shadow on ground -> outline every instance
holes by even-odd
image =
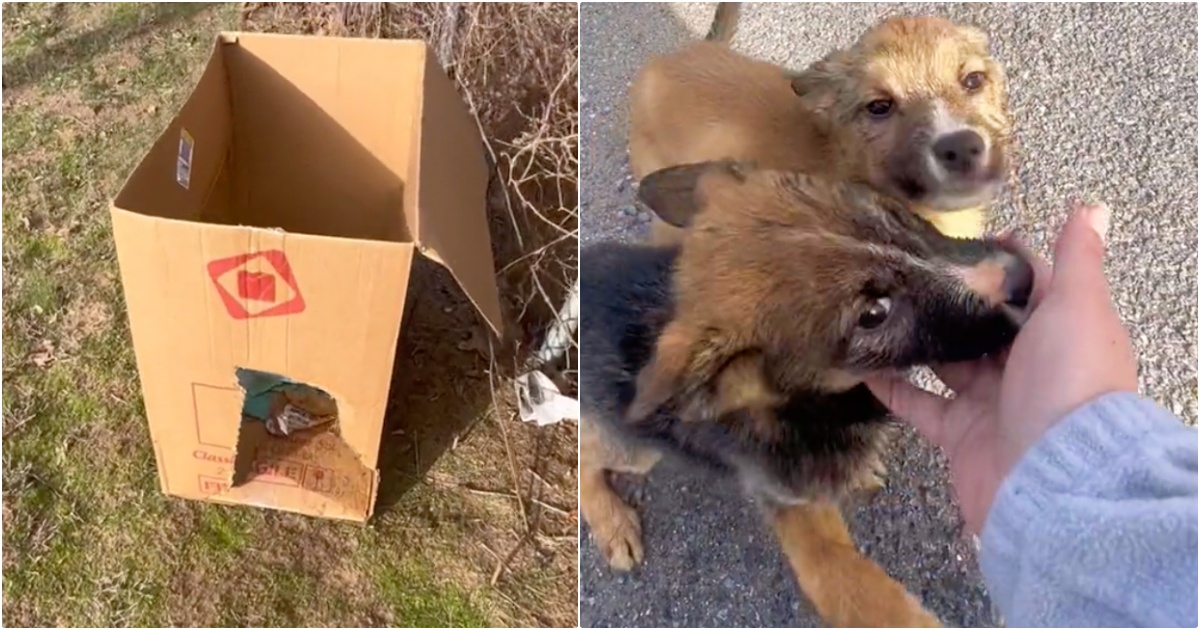
[[[433,262],[418,256],[413,264],[409,291],[410,301],[401,327],[399,349],[395,360],[391,391],[380,454],[381,477],[377,511],[384,514],[416,483],[420,481],[448,448],[477,422],[483,420],[492,401],[485,356],[468,348],[469,341],[487,334],[480,319],[447,270]],[[487,340],[480,346],[486,354]]]
[[[56,74],[69,67],[90,64],[90,60],[120,46],[124,41],[168,27],[175,23],[182,23],[211,7],[208,3],[155,3],[148,17],[141,17],[137,11],[118,12],[100,27],[61,42],[42,47],[3,64],[3,89],[10,89],[37,82],[43,77]],[[62,3],[56,3],[42,33],[45,39],[57,34],[65,22],[62,18],[66,10]],[[9,6],[4,11],[19,11],[18,7]]]

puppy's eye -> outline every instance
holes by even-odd
[[[975,71],[964,76],[961,81],[962,86],[969,92],[974,92],[982,88],[986,81],[986,77],[983,72]]]
[[[878,99],[868,103],[865,108],[869,115],[875,118],[884,118],[891,114],[894,107],[894,102],[890,99]]]
[[[873,301],[864,312],[860,315],[858,323],[859,327],[866,329],[873,329],[884,323],[889,316],[892,304],[891,299],[887,297],[882,297]]]

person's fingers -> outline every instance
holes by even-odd
[[[1109,290],[1103,267],[1105,240],[1111,218],[1110,210],[1102,204],[1077,208],[1061,232],[1055,246],[1052,286],[1055,293],[1076,296],[1088,296],[1089,302],[1098,295],[1109,296]]]
[[[946,410],[951,401],[943,397],[928,392],[913,385],[903,378],[889,377],[866,378],[865,383],[874,395],[897,417],[909,424],[937,445],[941,446],[944,433]]]

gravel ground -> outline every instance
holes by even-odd
[[[747,4],[733,46],[754,56],[801,68],[834,47],[844,47],[881,18],[898,13],[935,13],[986,29],[1009,74],[1012,106],[1021,148],[1018,189],[999,205],[995,227],[1016,226],[1039,251],[1047,252],[1071,197],[1105,201],[1115,209],[1107,268],[1118,307],[1139,351],[1142,392],[1196,424],[1196,254],[1197,250],[1196,7],[1192,4],[919,5],[869,3],[861,4]],[[646,564],[631,576],[612,575],[589,541],[581,547],[581,623],[585,626],[821,626],[797,588],[769,532],[732,484],[678,466],[662,465],[646,481],[623,484],[644,518]],[[705,33],[712,15],[713,3],[645,4],[584,3],[581,7],[583,242],[640,239],[650,218],[634,211],[625,151],[625,113],[627,84],[647,57]],[[973,545],[961,535],[961,523],[946,484],[944,461],[935,450],[909,433],[890,452],[888,489],[853,512],[853,531],[864,551],[919,596],[948,626],[998,625],[978,572]]]

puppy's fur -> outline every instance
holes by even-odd
[[[950,239],[901,204],[859,185],[835,185],[806,176],[723,162],[663,169],[642,180],[639,196],[665,221],[688,229],[682,243],[662,246],[605,244],[584,248],[581,261],[582,335],[581,510],[601,551],[614,568],[628,570],[643,558],[638,517],[608,486],[604,471],[646,473],[663,453],[732,474],[765,509],[803,589],[826,619],[837,625],[929,626],[938,623],[900,586],[856,552],[836,504],[848,491],[877,487],[888,413],[860,381],[867,374],[908,368],[916,364],[965,360],[1001,349],[1015,336],[1020,310],[1032,286],[1030,265],[994,241]]]
[[[708,39],[653,59],[642,68],[631,87],[629,150],[631,167],[637,179],[669,166],[725,159],[753,161],[763,167],[804,172],[843,181],[858,181],[903,201],[949,236],[981,237],[986,221],[984,206],[997,195],[1007,174],[1011,124],[1007,109],[1006,79],[1002,66],[989,55],[987,37],[981,31],[933,17],[902,17],[890,19],[870,30],[851,48],[836,51],[799,73],[734,52],[726,44],[736,25],[736,3],[721,3]],[[679,240],[678,230],[656,220],[652,226],[652,241],[662,244]],[[884,114],[881,103],[891,103]]]

